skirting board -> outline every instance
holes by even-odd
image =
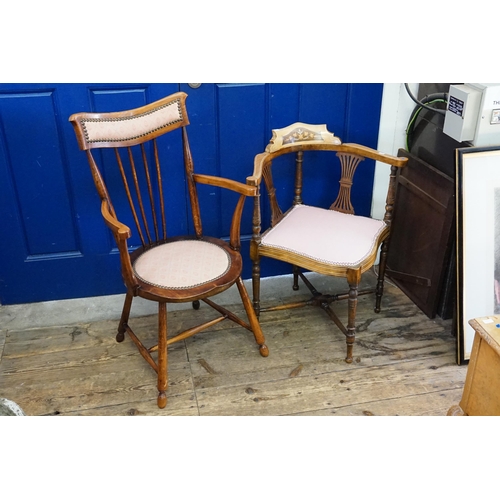
[[[119,319],[123,305],[124,294],[54,301],[6,306],[0,306],[0,330],[20,330],[40,327],[69,325],[77,323],[88,323],[96,321]],[[285,298],[295,293],[292,289],[292,275],[287,275],[263,278],[261,284],[261,301],[265,302],[277,298]],[[157,313],[157,304],[138,297],[133,300],[131,317],[138,317]],[[228,305],[239,302],[238,289],[234,286],[225,292],[217,296],[217,304]],[[308,278],[319,288],[327,289],[332,287],[332,281],[327,284],[327,280],[339,280],[314,273],[305,273]],[[190,302],[179,304],[169,304],[169,310],[179,310],[193,307]],[[245,280],[245,285],[252,298],[251,280]],[[339,284],[345,288],[345,281],[341,279]],[[301,285],[301,289],[305,289],[305,286]]]

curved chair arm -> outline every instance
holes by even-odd
[[[257,186],[261,183],[264,170],[265,167],[272,157],[269,153],[264,152],[256,155],[254,159],[254,167],[253,174],[246,178],[247,185]]]
[[[256,196],[256,188],[253,186],[229,179],[210,175],[200,174],[193,174],[193,177],[196,182],[203,184],[211,185],[220,187],[225,188],[246,196]]]
[[[240,196],[233,213],[230,231],[230,244],[232,248],[239,251],[240,247],[240,233],[241,219],[245,200],[247,196],[255,197],[258,192],[258,188],[255,186],[248,185],[229,179],[210,175],[200,174],[193,174],[193,178],[195,182],[219,187],[231,190],[240,194]]]
[[[107,200],[102,200],[101,205],[101,213],[107,226],[109,227],[113,234],[119,250],[123,277],[126,285],[131,287],[133,290],[138,284],[133,271],[130,256],[128,249],[127,241],[131,236],[131,231],[129,227],[117,220],[115,216],[111,212]]]
[[[343,143],[338,149],[338,151],[354,154],[368,158],[398,167],[403,167],[407,164],[408,159],[404,157],[399,157],[387,154],[366,146],[354,143]]]
[[[122,223],[117,220],[115,216],[113,216],[109,208],[109,204],[106,200],[102,200],[101,207],[101,213],[105,221],[106,225],[110,228],[114,235],[116,239],[121,241],[127,239],[131,237],[131,231],[129,227]]]

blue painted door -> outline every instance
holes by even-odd
[[[0,84],[0,304],[11,304],[120,293],[124,291],[119,268],[119,257],[109,232],[102,222],[98,200],[90,175],[85,154],[79,150],[68,117],[76,111],[109,111],[140,106],[179,90],[188,93],[187,105],[190,118],[189,136],[196,171],[226,176],[243,182],[252,171],[254,154],[263,150],[271,135],[271,129],[285,126],[295,121],[325,124],[345,142],[360,142],[376,148],[382,89],[380,84],[203,84],[196,90],[184,84]],[[235,201],[231,193],[215,191],[204,185],[200,191],[202,208],[205,207],[204,232],[224,237],[228,235],[230,212],[227,208]],[[183,172],[179,170],[169,174],[169,184],[172,189],[170,203],[178,214],[175,225],[168,226],[176,234],[192,231],[187,205]],[[245,278],[251,275],[248,247],[251,231],[251,203],[247,201],[242,228]],[[361,213],[370,213],[373,169],[366,169],[357,209]],[[263,275],[281,274],[290,270],[264,264]],[[318,183],[309,195],[316,197],[324,196]],[[180,150],[170,154],[180,157]]]

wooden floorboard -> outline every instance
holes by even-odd
[[[167,407],[161,411],[156,405],[156,374],[140,355],[129,337],[119,344],[115,339],[117,322],[109,321],[16,331],[0,330],[0,396],[15,401],[29,415],[161,415],[165,416],[224,415],[358,416],[399,415],[423,416],[446,415],[448,408],[460,402],[467,366],[457,366],[451,320],[429,319],[397,288],[387,284],[381,314],[373,314],[373,295],[361,296],[358,307],[358,329],[352,365],[345,363],[345,338],[322,310],[310,307],[261,314],[261,323],[270,352],[269,357],[261,358],[252,333],[226,320],[210,330],[169,347],[169,382]],[[168,313],[169,332],[187,328],[215,315],[209,307],[204,304],[199,311],[187,310]],[[148,346],[155,344],[157,323],[155,315],[131,320],[132,328]],[[345,321],[347,304],[343,300],[332,306]],[[243,308],[235,305],[234,310],[244,317]]]

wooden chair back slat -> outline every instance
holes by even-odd
[[[157,180],[158,193],[160,206],[160,210],[162,225],[162,239],[166,240],[167,236],[167,232],[166,215],[164,201],[163,187],[161,171],[157,143],[154,139],[153,143]]]
[[[147,246],[156,242],[165,241],[167,237],[167,226],[161,168],[156,141],[152,141],[154,160],[153,173],[148,160],[148,153],[144,144],[140,144],[140,154],[134,155],[134,147],[126,147],[128,162],[126,167],[119,148],[115,148],[117,162],[128,202],[142,245]],[[141,162],[144,173],[143,179],[139,174],[140,167],[137,162]]]
[[[146,243],[136,209],[133,199],[129,184],[126,173],[124,168],[119,149],[115,147],[115,152],[118,165],[127,198],[131,211],[134,221],[136,225],[141,242],[143,246],[146,246]]]
[[[144,231],[147,236],[147,244],[151,244],[153,240],[152,240],[146,215],[140,187],[136,168],[134,159],[131,147],[127,148],[131,171],[135,189],[136,198],[135,198],[142,218],[142,222]],[[143,144],[140,145],[143,146]],[[150,186],[147,187],[150,188]]]
[[[152,185],[146,153],[145,149],[144,144],[141,144],[141,148],[142,158],[146,180],[152,217],[153,218],[153,222],[155,237],[155,241],[159,241],[158,225],[155,206],[155,202],[153,192]]]

